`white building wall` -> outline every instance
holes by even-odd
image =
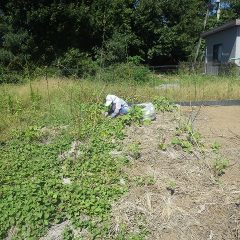
[[[231,60],[231,58],[236,58],[237,50],[240,58],[240,28],[234,27],[229,29],[228,29],[211,35],[206,37],[206,56],[205,61],[206,67],[205,69],[206,73],[213,74],[218,74],[219,68],[219,64],[215,64],[213,61],[213,46],[217,44],[222,44],[222,52],[221,63],[235,62],[237,60]]]
[[[239,67],[240,65],[240,26],[238,26],[237,29],[237,34],[236,43],[236,47],[235,58],[237,58],[235,61],[235,62]]]

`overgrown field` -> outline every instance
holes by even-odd
[[[93,237],[98,235],[103,236],[110,227],[106,225],[111,202],[125,191],[127,187],[120,184],[120,169],[127,159],[111,157],[110,152],[119,147],[119,140],[123,138],[123,130],[124,124],[123,119],[111,120],[102,117],[102,107],[99,103],[99,92],[89,92],[88,86],[82,85],[76,89],[74,84],[53,85],[48,95],[47,88],[45,96],[34,88],[29,92],[24,86],[20,87],[19,100],[9,95],[1,103],[2,119],[13,123],[11,131],[6,130],[7,135],[2,135],[0,155],[1,169],[0,235],[3,239],[9,229],[14,228],[16,232],[16,239],[37,239],[44,234],[50,226],[68,219],[72,221],[76,227],[88,228]]]
[[[160,89],[155,87],[163,83],[179,81],[178,77],[158,78],[151,76],[150,81],[139,84],[134,81],[126,81],[104,82],[102,77],[91,80],[74,80],[54,78],[37,80],[21,85],[0,85],[0,92],[0,199],[0,238],[4,239],[11,229],[16,239],[38,239],[45,234],[50,227],[58,223],[70,220],[76,229],[88,229],[91,238],[108,238],[110,226],[109,214],[112,202],[117,199],[127,190],[127,185],[123,183],[124,175],[120,169],[129,161],[124,157],[113,157],[112,151],[121,150],[121,141],[124,137],[124,126],[132,121],[139,121],[139,116],[133,115],[129,118],[122,118],[111,120],[102,115],[104,108],[102,104],[107,93],[115,94],[124,98],[130,102],[152,101],[156,98],[161,99],[162,96],[166,96],[173,100],[189,100],[200,99],[200,94],[205,93],[204,99],[218,99],[227,98],[228,94],[233,98],[239,98],[239,81],[233,80],[217,82],[217,78],[210,83],[211,78],[206,81],[201,76],[196,84],[190,83],[191,77],[180,80],[181,89]],[[67,229],[65,233],[65,239],[71,239],[71,230]],[[168,105],[168,101],[162,100],[156,103]],[[139,239],[141,236],[129,236],[129,238]],[[198,85],[204,87],[203,93]],[[199,96],[195,95],[195,88]],[[225,89],[229,85],[229,91]]]

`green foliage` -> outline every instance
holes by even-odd
[[[221,145],[217,142],[214,142],[211,146],[211,150],[212,148],[213,152],[218,153],[220,149]]]
[[[155,106],[156,110],[159,110],[163,112],[165,111],[170,112],[174,111],[177,107],[167,99],[164,97],[158,97],[160,98],[155,98],[153,102],[154,106]]]
[[[135,183],[136,181],[137,186],[147,186],[154,185],[156,182],[156,180],[154,176],[150,176],[151,175],[147,176],[138,176],[134,178]]]
[[[176,136],[173,138],[171,143],[174,145],[178,145],[179,146],[185,151],[190,153],[192,152],[194,147],[198,147],[200,151],[201,149],[199,148],[203,146],[203,145],[201,141],[201,137],[200,133],[194,130],[192,125],[190,124],[185,124],[176,129]]]
[[[66,240],[73,240],[74,239],[74,235],[72,229],[69,228],[71,227],[66,227],[63,233],[63,238],[61,239]]]
[[[98,55],[98,60],[102,66],[107,66],[118,63],[122,63],[127,62],[128,54],[128,46],[131,40],[131,35],[124,34],[115,32],[113,35],[109,40],[105,42],[104,49],[100,49]]]
[[[121,122],[122,120],[123,124],[127,125],[131,125],[133,123],[137,123],[135,124],[141,125],[143,121],[143,112],[141,107],[134,105],[133,105],[130,110],[129,113],[121,117]]]
[[[147,126],[151,125],[152,121],[149,119],[144,119],[143,121],[143,125],[146,126]]]
[[[104,118],[101,114],[102,106],[97,104],[78,103],[74,106],[82,113],[81,125],[63,112],[63,119],[67,118],[68,128],[57,127],[57,134],[55,125],[48,125],[50,141],[45,141],[46,135],[40,125],[30,126],[21,130],[15,130],[13,137],[0,146],[1,197],[0,204],[0,238],[4,238],[12,226],[16,226],[16,239],[38,239],[53,225],[68,219],[79,229],[86,229],[92,234],[93,238],[104,238],[109,229],[105,224],[108,220],[112,202],[128,189],[120,183],[122,166],[127,162],[119,158],[111,158],[110,151],[120,148],[116,141],[124,138],[123,130],[125,125],[121,118],[113,119]],[[75,151],[81,153],[77,155],[69,152],[75,138],[82,142]],[[61,121],[56,113],[50,122],[52,124]],[[70,239],[72,235],[67,229],[64,234],[65,239]],[[14,102],[9,98],[9,109],[14,109]],[[82,221],[82,215],[88,216],[89,221]],[[70,179],[70,183],[65,184],[63,179]]]
[[[175,180],[169,180],[166,185],[166,189],[172,193],[170,194],[174,194],[174,193],[176,189],[177,185]]]
[[[23,70],[23,67],[28,59],[29,59],[29,55],[28,50],[30,44],[28,41],[29,36],[28,36],[27,32],[22,32],[20,31],[16,33],[10,32],[5,33],[3,37],[2,46],[3,48],[0,49],[0,61],[1,65],[7,67],[7,69],[12,70]]]
[[[63,57],[61,57],[57,60],[57,64],[58,66],[61,70],[61,74],[64,76],[74,75],[78,77],[81,77],[85,75],[93,75],[96,73],[97,67],[96,63],[85,53],[81,53],[78,49],[72,49],[74,48],[70,49],[65,53]]]
[[[20,75],[19,72],[9,70],[6,68],[1,68],[0,71],[0,84],[5,83],[20,83],[24,82],[24,80],[23,76]]]
[[[2,14],[4,19],[1,30],[4,30],[4,41],[12,43],[11,39],[20,46],[18,54],[11,54],[2,52],[3,58],[11,59],[15,58],[15,67],[21,63],[23,55],[35,64],[48,65],[63,55],[70,49],[77,49],[81,52],[88,52],[93,56],[98,48],[97,59],[101,62],[101,66],[115,63],[131,61],[138,64],[141,57],[145,63],[156,64],[167,64],[187,60],[194,50],[194,46],[202,30],[202,24],[207,7],[204,1],[196,0],[188,1],[183,4],[176,0],[170,1],[141,1],[135,6],[134,1],[124,0],[115,0],[109,1],[98,0],[77,2],[72,0],[60,2],[51,0],[47,1],[32,1],[28,2],[21,0],[17,3],[13,0],[10,0],[2,3]],[[237,12],[237,3],[231,5],[233,12]],[[139,56],[139,59],[134,58],[131,60],[129,56]],[[5,50],[9,45],[7,43]]]
[[[167,149],[167,145],[164,143],[160,143],[159,145],[159,149],[163,151],[166,151]]]
[[[220,157],[218,158],[214,161],[213,168],[214,171],[217,176],[220,176],[224,174],[227,167],[229,167],[229,160],[225,158]]]
[[[137,232],[134,228],[134,230],[128,228],[128,226],[124,224],[121,224],[120,227],[118,234],[114,239],[119,240],[142,240],[146,239],[149,232],[147,229],[147,225],[145,217],[143,214],[136,214],[134,218],[134,222],[137,228]]]
[[[193,143],[191,143],[187,140],[181,139],[177,137],[176,137],[174,138],[173,138],[171,143],[174,145],[178,145],[179,146],[185,151],[191,153],[193,151],[192,146],[193,148],[192,144]]]
[[[140,158],[141,154],[140,150],[139,143],[131,143],[133,144],[129,144],[128,149],[128,154],[136,160]]]
[[[153,76],[148,68],[144,66],[138,66],[132,63],[126,63],[124,64],[118,64],[110,66],[104,69],[100,69],[97,73],[97,77],[107,82],[118,82],[118,83],[122,82],[136,84],[136,83],[140,84],[147,83],[153,80]]]
[[[142,57],[135,55],[137,56],[130,56],[128,57],[128,61],[129,63],[133,63],[135,65],[140,65],[141,61],[142,63],[144,59]]]

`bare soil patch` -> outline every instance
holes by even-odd
[[[139,144],[140,154],[139,159],[131,159],[131,167],[124,169],[128,176],[128,181],[131,187],[129,193],[113,206],[113,235],[118,235],[122,225],[127,232],[135,235],[147,229],[146,238],[168,240],[181,239],[186,240],[190,239],[203,240],[217,239],[236,240],[240,238],[240,136],[240,107],[226,107],[216,108],[209,108],[195,109],[183,108],[173,113],[159,113],[156,120],[150,126],[132,127],[128,128],[125,143],[125,150],[127,154],[130,143]],[[175,147],[170,143],[176,132],[179,122],[183,117],[187,120],[194,119],[193,126],[201,132],[205,143],[203,150],[196,149],[191,153],[185,152],[180,148]],[[229,159],[230,165],[222,176],[215,176],[213,169],[214,161],[220,153]],[[221,145],[219,152],[213,152],[211,146],[214,141],[218,141]],[[167,146],[166,151],[161,150],[159,145],[164,140]],[[149,183],[148,179],[155,179]]]

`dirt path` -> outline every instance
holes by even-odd
[[[128,194],[113,206],[113,228],[116,234],[123,225],[132,235],[148,230],[147,239],[176,240],[203,240],[220,239],[233,240],[240,239],[240,140],[238,136],[240,114],[239,107],[226,108],[224,113],[221,109],[201,109],[194,122],[194,126],[200,130],[205,141],[204,152],[196,151],[192,153],[186,153],[181,149],[172,147],[171,141],[176,132],[180,117],[179,112],[171,113],[159,113],[157,119],[149,126],[128,128],[128,137],[125,143],[127,153],[129,144],[135,143],[139,144],[141,155],[139,159],[131,159],[131,167],[123,170],[127,173],[131,187]],[[230,165],[227,169],[225,174],[219,177],[214,174],[213,167],[213,161],[221,154],[226,154],[230,161]],[[222,146],[219,153],[213,153],[210,146],[215,140],[220,141]],[[181,110],[188,119],[189,111],[193,117],[198,112],[198,108],[193,111]],[[158,145],[164,141],[167,145],[167,151],[162,151]],[[230,128],[234,133],[228,134]],[[225,129],[228,133],[225,139]],[[227,139],[232,138],[230,143]]]

